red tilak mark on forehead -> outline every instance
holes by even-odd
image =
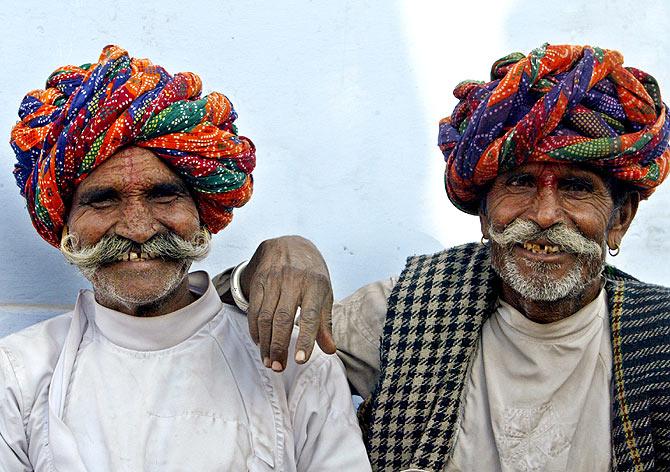
[[[553,172],[549,170],[543,170],[538,177],[538,183],[540,187],[545,188],[557,188],[558,179],[557,175]]]

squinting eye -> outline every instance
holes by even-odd
[[[173,202],[177,199],[178,195],[160,195],[162,196],[157,196],[152,199],[157,203],[162,204],[168,204]]]
[[[92,202],[88,204],[95,209],[104,209],[108,208],[112,206],[114,202],[112,200],[108,199],[107,200],[103,200]]]
[[[568,192],[583,193],[589,193],[593,192],[593,186],[589,182],[585,182],[580,180],[570,180],[565,182],[560,185],[560,189]]]

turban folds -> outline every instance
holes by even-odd
[[[251,140],[238,135],[233,123],[237,116],[230,101],[217,91],[201,98],[202,85],[199,76],[189,72],[172,75],[146,59],[130,58],[126,51],[116,46],[107,46],[102,51],[98,63],[58,68],[48,79],[45,90],[35,90],[26,95],[19,108],[20,121],[12,129],[10,143],[17,157],[14,174],[26,202],[34,226],[45,240],[57,247],[68,215],[73,193],[79,183],[122,147],[130,144],[150,150],[185,181],[197,205],[202,223],[214,234],[231,221],[233,208],[243,206],[252,194],[252,171],[255,166],[255,149]]]
[[[451,116],[441,120],[438,142],[446,160],[445,183],[448,195],[453,204],[463,211],[476,214],[490,183],[499,175],[523,164],[533,162],[568,163],[589,166],[639,191],[646,199],[668,174],[670,166],[670,151],[668,147],[670,124],[666,105],[662,102],[657,82],[652,76],[635,68],[623,67],[623,57],[619,52],[587,46],[554,46],[546,44],[526,56],[520,53],[510,54],[493,64],[490,83],[467,81],[459,84],[453,92],[459,102]]]

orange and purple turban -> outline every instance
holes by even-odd
[[[150,150],[186,182],[197,205],[202,223],[214,234],[231,222],[233,208],[243,206],[252,194],[252,171],[255,166],[255,149],[251,140],[238,135],[233,123],[237,116],[230,101],[217,91],[201,98],[202,83],[198,75],[188,72],[171,75],[161,67],[145,59],[130,58],[126,51],[116,46],[106,46],[96,64],[60,67],[47,79],[46,90],[35,90],[26,95],[19,108],[20,120],[12,130],[10,143],[17,157],[14,175],[24,197],[34,226],[42,237],[52,245],[59,247],[62,230],[67,219],[73,193],[79,183],[121,148],[130,144]]]
[[[587,46],[559,46],[545,45],[526,56],[520,53],[510,54],[493,64],[490,83],[466,81],[457,86],[453,94],[460,100],[451,116],[441,120],[438,143],[446,159],[445,183],[448,195],[454,205],[467,213],[476,214],[480,203],[491,183],[498,175],[528,162],[572,163],[591,167],[639,192],[646,199],[668,174],[670,167],[670,122],[666,105],[662,102],[658,84],[651,75],[631,67],[623,67],[623,57],[619,52]]]

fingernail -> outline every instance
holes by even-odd
[[[282,369],[282,365],[279,361],[275,361],[273,362],[272,363],[272,370],[277,372],[281,372],[283,368]]]
[[[298,350],[295,355],[295,358],[296,362],[304,362],[306,357],[306,355],[304,351],[302,350]]]
[[[265,366],[265,367],[270,368],[272,364],[271,365],[271,361],[269,357],[265,357],[263,361]]]

